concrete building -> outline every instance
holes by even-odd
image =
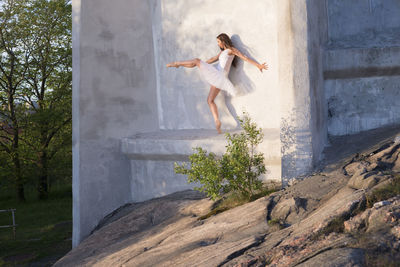
[[[224,130],[237,131],[235,116],[245,111],[264,129],[265,139],[260,149],[265,155],[268,174],[262,179],[281,181],[284,186],[290,179],[311,172],[321,159],[329,135],[346,135],[387,125],[400,123],[399,81],[400,77],[400,2],[396,0],[248,0],[200,0],[129,0],[110,1],[102,0],[73,0],[73,246],[78,245],[96,226],[103,217],[126,203],[140,201],[193,187],[186,183],[186,178],[173,173],[173,162],[186,161],[194,146],[201,146],[216,153],[223,153],[225,137],[216,135],[211,114],[207,105],[208,86],[201,80],[197,69],[166,69],[165,64],[171,61],[198,57],[204,60],[217,54],[216,36],[223,31],[231,36],[235,46],[248,56],[269,64],[269,70],[261,73],[253,66],[242,61],[230,72],[230,78],[241,91],[241,95],[233,98],[220,94],[216,100]]]

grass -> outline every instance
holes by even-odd
[[[396,173],[389,173],[393,176],[393,180],[390,183],[385,186],[378,189],[374,190],[369,194],[368,193],[366,197],[367,207],[370,208],[377,202],[389,199],[390,198],[395,196],[400,195],[400,174]]]
[[[272,189],[268,187],[265,187],[257,193],[252,196],[253,197],[248,198],[238,193],[232,192],[229,193],[224,196],[219,200],[217,201],[211,211],[205,215],[199,217],[199,220],[203,220],[208,218],[212,216],[239,206],[256,200],[260,198],[268,195],[276,191],[276,189]]]
[[[351,216],[344,216],[346,217],[341,216],[337,216],[339,217],[335,217],[332,221],[330,221],[326,227],[322,229],[318,232],[314,234],[311,238],[311,240],[317,240],[322,236],[326,236],[333,232],[339,233],[343,233],[344,231],[344,222]]]
[[[16,229],[16,239],[14,240],[12,228],[0,228],[0,266],[24,266],[30,263],[43,261],[42,266],[50,266],[59,258],[66,254],[72,247],[71,241],[72,231],[72,189],[71,184],[67,185],[54,185],[51,190],[49,197],[46,201],[41,201],[37,200],[35,189],[27,189],[25,194],[27,199],[26,203],[19,203],[14,199],[13,192],[0,192],[0,209],[8,209],[12,208],[16,209],[15,217],[17,226]],[[11,212],[2,212],[0,215],[0,225],[7,225],[12,224]]]
[[[268,225],[272,227],[276,226],[279,230],[281,230],[287,227],[287,224],[283,221],[279,219],[275,218],[267,221]]]
[[[371,233],[361,232],[355,235],[358,241],[358,247],[365,249],[366,255],[366,266],[383,266],[392,267],[399,266],[399,255],[396,250],[390,249],[389,245],[383,246],[387,248],[385,249],[377,248],[376,240],[371,237]],[[386,185],[367,194],[366,199],[366,208],[371,208],[377,202],[389,199],[395,196],[400,195],[400,173],[388,172],[384,174],[392,175],[393,179],[390,183]],[[387,238],[388,242],[391,238]]]

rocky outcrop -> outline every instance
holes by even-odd
[[[368,209],[344,222],[344,227],[345,231],[350,232],[359,231],[357,230],[363,229],[367,232],[375,232],[381,229],[389,228],[393,228],[393,233],[396,238],[400,238],[400,236],[398,232],[399,226],[398,226],[400,218],[400,196],[397,196],[384,201],[376,202],[373,207]]]
[[[213,202],[197,192],[185,191],[162,198],[129,205],[105,219],[97,229],[77,247],[72,250],[55,264],[55,266],[260,266],[374,266],[377,261],[389,265],[400,261],[400,195],[378,201],[370,207],[373,192],[393,183],[400,172],[400,144],[391,139],[379,147],[354,156],[344,164],[294,182],[289,186],[268,196],[202,220],[200,218],[211,210]]]

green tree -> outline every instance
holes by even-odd
[[[9,0],[3,2],[3,12],[7,11],[13,15],[15,23],[9,23],[1,28],[6,32],[18,32],[17,36],[2,34],[6,43],[11,43],[13,49],[21,52],[15,57],[20,61],[19,73],[15,75],[21,82],[15,87],[17,105],[21,111],[20,122],[24,124],[23,129],[19,131],[19,141],[23,141],[23,146],[19,150],[20,156],[25,164],[35,169],[34,173],[37,178],[38,197],[45,200],[48,195],[48,189],[50,166],[59,162],[53,160],[61,150],[70,156],[71,136],[71,123],[72,63],[72,13],[70,1],[58,0]]]
[[[237,191],[242,193],[246,197],[250,197],[254,195],[256,191],[261,189],[263,183],[257,178],[266,172],[263,153],[256,153],[256,148],[263,140],[263,134],[262,129],[257,127],[256,123],[251,121],[250,117],[246,114],[241,118],[239,118],[240,124],[244,131],[238,134],[233,134],[227,133],[226,137],[228,141],[227,150],[221,159],[222,173],[223,177],[228,181],[227,186],[229,191]]]
[[[221,161],[213,152],[207,153],[207,151],[200,147],[193,148],[196,152],[189,156],[190,164],[190,168],[184,163],[181,165],[175,162],[174,167],[176,173],[188,175],[188,183],[195,183],[199,182],[202,186],[193,188],[201,192],[205,192],[208,196],[214,200],[218,198],[224,189],[223,183],[225,180],[222,174],[222,170]]]
[[[25,201],[24,188],[24,183],[23,179],[20,152],[20,142],[21,118],[24,114],[23,109],[25,108],[18,102],[19,94],[19,89],[24,80],[26,72],[26,60],[24,57],[24,52],[20,42],[23,32],[18,22],[18,15],[23,9],[23,4],[15,1],[4,1],[0,14],[0,69],[1,73],[0,78],[0,142],[1,151],[8,155],[9,161],[16,187],[18,200]]]
[[[38,191],[40,200],[47,198],[48,190],[49,163],[60,149],[71,145],[71,132],[62,130],[68,129],[72,119],[71,112],[72,66],[72,28],[71,6],[68,2],[61,0],[50,1],[46,0],[30,0],[25,12],[20,17],[20,23],[26,25],[26,37],[23,41],[26,45],[30,57],[25,78],[25,85],[23,89],[26,102],[33,111],[29,119],[29,135],[30,139],[26,139],[26,143],[32,147],[35,155],[34,159],[38,170]],[[63,137],[57,139],[57,134]]]

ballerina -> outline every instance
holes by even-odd
[[[231,40],[227,34],[222,33],[217,36],[217,43],[221,50],[219,54],[211,58],[204,62],[198,58],[185,61],[178,61],[166,64],[167,67],[175,67],[177,68],[181,66],[188,68],[198,67],[203,78],[206,81],[211,85],[207,100],[210,109],[214,119],[216,128],[219,134],[221,134],[221,123],[219,119],[218,110],[214,101],[220,90],[223,90],[233,97],[237,94],[237,90],[228,78],[228,76],[231,65],[235,66],[234,57],[236,56],[256,66],[261,72],[268,69],[267,63],[260,64],[244,55],[237,49],[233,45]],[[216,68],[211,64],[217,61],[219,62]]]

